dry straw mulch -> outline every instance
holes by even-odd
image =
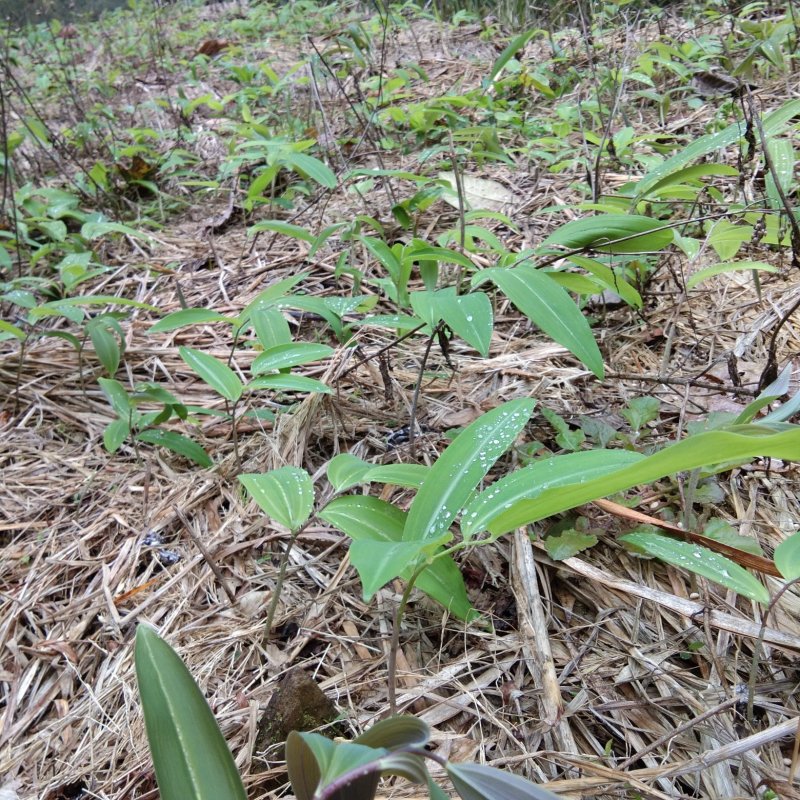
[[[95,366],[59,339],[40,339],[20,353],[6,342],[1,351],[0,539],[2,543],[0,772],[8,798],[156,798],[133,668],[132,642],[136,624],[153,624],[179,652],[211,703],[253,799],[273,797],[285,780],[279,753],[256,750],[259,720],[278,682],[290,669],[305,669],[341,711],[347,733],[357,734],[387,711],[386,662],[391,620],[402,586],[395,582],[365,604],[341,534],[321,523],[305,529],[293,551],[273,630],[265,631],[264,618],[287,537],[240,492],[229,423],[204,417],[191,432],[214,456],[215,469],[199,470],[166,451],[125,447],[112,458],[102,448],[102,432],[113,416],[97,385]],[[789,798],[798,713],[794,697],[800,641],[799,598],[790,590],[767,620],[763,608],[662,564],[633,557],[615,542],[627,523],[592,505],[580,511],[600,533],[600,544],[580,556],[555,563],[521,531],[462,559],[473,600],[495,627],[464,626],[418,595],[403,624],[398,707],[429,722],[439,751],[452,759],[486,761],[546,783],[564,797],[752,798],[766,785]],[[582,413],[621,427],[620,409],[633,396],[650,393],[662,401],[660,420],[646,434],[653,444],[667,440],[709,411],[742,408],[763,367],[770,335],[799,292],[787,271],[765,280],[761,300],[747,281],[722,277],[687,296],[681,289],[682,258],[667,254],[648,288],[645,310],[597,309],[597,332],[611,376],[601,383],[502,302],[488,360],[453,342],[454,370],[433,350],[418,412],[428,428],[413,447],[388,448],[387,434],[406,423],[426,343],[410,339],[390,350],[387,368],[364,358],[391,342],[384,333],[363,329],[315,375],[337,389],[334,396],[309,398],[275,424],[240,420],[241,471],[254,473],[291,463],[316,474],[319,501],[330,495],[322,468],[339,451],[375,460],[432,462],[447,443],[442,433],[507,400],[528,395],[573,421]],[[151,250],[123,240],[104,256],[120,266],[96,288],[177,310],[180,290],[189,305],[235,313],[265,287],[303,268],[312,272],[304,287],[314,294],[336,293],[334,249],[307,260],[305,246],[276,235],[247,240],[241,222],[215,234],[207,222],[227,206],[223,197],[217,208],[199,207],[157,234]],[[718,499],[704,509],[757,539],[768,553],[798,526],[795,466],[756,463],[725,474]],[[225,358],[231,345],[225,326],[196,326],[158,337],[145,334],[153,317],[134,311],[120,380],[157,380],[191,405],[220,408],[220,400],[197,380],[177,355],[182,344]],[[430,96],[479,81],[495,54],[474,28],[452,32],[429,22],[392,35],[387,61],[414,57],[433,79],[419,90]],[[536,211],[575,200],[576,173],[492,166],[483,172],[514,190],[519,200],[511,213],[523,230],[509,246],[536,245],[554,222]],[[355,195],[338,194],[295,221],[312,226],[349,218],[365,210]],[[672,483],[640,489],[635,505],[647,514],[681,507]],[[328,128],[335,139],[345,123],[340,86],[318,86]],[[437,204],[423,222],[429,236],[457,222],[451,208]],[[298,339],[332,339],[314,318],[292,317]],[[779,332],[778,351],[784,360],[798,347],[793,319]],[[389,221],[390,197],[377,186],[369,201],[370,213]],[[384,166],[417,170],[414,156],[382,155]],[[553,436],[538,416],[525,433],[526,440]],[[211,123],[204,156],[221,158]],[[404,507],[412,496],[388,489],[383,495]],[[357,164],[376,166],[375,153],[350,154]],[[728,362],[741,372],[742,391],[731,386]],[[393,797],[420,796],[400,785],[384,790]],[[745,713],[750,676],[754,679],[753,717]],[[614,45],[629,55],[635,36]],[[783,101],[764,92],[766,109]],[[247,353],[237,352],[235,364],[245,370]],[[707,114],[685,123],[699,131]],[[274,50],[277,62],[297,57]],[[764,577],[773,592],[781,582]]]

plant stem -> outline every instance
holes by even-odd
[[[396,685],[397,651],[399,647],[400,628],[403,616],[411,593],[419,576],[428,566],[428,561],[418,566],[408,581],[397,608],[394,620],[389,652],[387,673],[388,685],[389,716],[394,716],[396,712]]]

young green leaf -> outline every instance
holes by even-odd
[[[775,550],[774,555],[775,564],[783,577],[788,581],[793,581],[800,577],[800,533],[795,533],[779,544]]]
[[[179,353],[186,364],[194,371],[212,388],[228,401],[235,403],[240,399],[244,388],[238,377],[231,368],[211,355],[195,349],[180,346]]]
[[[104,446],[109,453],[115,453],[130,434],[130,426],[127,417],[123,418],[119,418],[111,422],[106,428],[103,436]]]
[[[332,389],[319,380],[303,376],[277,374],[256,378],[247,385],[247,390],[267,389],[284,392],[323,393],[332,394]]]
[[[146,625],[139,625],[136,633],[135,656],[136,672],[145,720],[146,729],[161,799],[166,800],[246,800],[246,794],[232,756],[207,703],[182,661],[167,643]]]
[[[349,549],[351,562],[358,572],[361,579],[364,600],[369,601],[380,588],[404,573],[410,572],[414,567],[425,546],[423,541],[399,542],[392,542],[369,540],[354,540]]]
[[[762,603],[769,603],[769,593],[762,583],[750,573],[730,559],[701,546],[655,533],[632,533],[620,537],[620,541],[633,550],[640,551],[673,565],[703,576],[744,596]]]
[[[364,476],[372,469],[373,465],[349,453],[342,453],[330,460],[326,469],[328,479],[336,492],[342,492],[364,482]]]
[[[204,468],[213,468],[213,462],[206,452],[200,445],[188,438],[176,432],[159,429],[151,429],[140,432],[136,437],[137,440],[164,447],[180,455],[185,457]]]
[[[768,140],[767,147],[772,165],[778,178],[778,182],[785,195],[790,192],[793,180],[796,161],[795,152],[789,139],[773,139]],[[775,182],[772,171],[765,169],[766,175],[765,185],[767,197],[772,208],[779,210],[783,208],[783,202]]]
[[[335,175],[330,168],[317,158],[303,153],[294,152],[285,154],[282,160],[290,167],[303,173],[320,185],[331,190],[337,187],[337,180]]]
[[[451,524],[476,487],[496,461],[510,446],[527,423],[536,401],[531,399],[521,399],[508,402],[484,414],[468,426],[443,452],[431,468],[430,473],[411,504],[403,535],[404,541],[435,540],[446,537]]]
[[[119,417],[127,420],[132,412],[133,407],[129,396],[123,385],[117,380],[110,378],[98,378],[98,383],[109,401],[112,408]]]
[[[493,328],[493,316],[491,304],[488,297],[483,292],[476,292],[458,297],[453,287],[435,293],[435,303],[440,317],[456,334],[473,347],[484,357],[488,356]]]
[[[407,514],[391,504],[376,497],[357,495],[336,498],[319,513],[320,517],[348,535],[355,541],[363,540],[394,543],[402,541]],[[433,560],[417,579],[416,587],[446,608],[459,619],[469,620],[474,614],[468,598],[461,571],[450,556],[437,555],[434,551]],[[408,579],[411,575],[411,569],[405,569],[399,573],[401,578]]]
[[[251,370],[255,376],[270,371],[291,368],[296,366],[321,360],[330,356],[335,351],[331,347],[321,344],[302,342],[293,342],[275,346],[261,353],[252,363]]]
[[[492,68],[487,78],[487,85],[490,86],[497,78],[503,69],[508,63],[519,51],[525,47],[532,37],[536,34],[538,29],[531,29],[515,36],[498,57],[494,63]]]
[[[566,291],[545,273],[527,264],[511,269],[501,268],[489,268],[479,273],[480,277],[491,279],[513,304],[546,334],[573,353],[581,362],[599,378],[603,378],[604,370],[602,356],[595,341],[588,323]]]
[[[779,271],[776,267],[765,262],[755,261],[740,261],[733,263],[724,262],[714,264],[697,271],[690,276],[686,282],[686,286],[687,290],[693,288],[702,282],[716,275],[737,271],[749,271],[758,270],[772,273]]]
[[[356,738],[353,742],[371,747],[382,747],[390,750],[402,747],[424,747],[430,739],[430,729],[425,722],[411,715],[398,715],[379,721],[368,730]]]
[[[207,309],[197,308],[189,308],[173,312],[164,317],[149,328],[145,333],[149,334],[167,332],[190,325],[217,322],[226,322],[232,324],[234,320],[222,314]]]
[[[279,220],[262,220],[251,226],[247,231],[248,235],[263,231],[268,231],[280,233],[310,243],[314,242],[316,237],[303,227]]]
[[[97,324],[87,325],[92,343],[96,354],[109,376],[113,376],[118,369],[121,355],[120,346],[120,340],[117,339],[112,331],[105,324]]]
[[[544,492],[533,499],[522,500],[514,503],[490,521],[488,528],[493,535],[497,536],[560,512],[641,484],[651,483],[668,475],[712,465],[743,460],[758,456],[780,458],[784,460],[800,460],[800,428],[795,427],[777,432],[763,424],[751,424],[700,433],[667,447],[628,466],[615,470],[604,476],[581,483],[577,482]]]
[[[585,534],[575,530],[566,530],[559,534],[546,537],[544,542],[546,551],[550,558],[557,562],[572,557],[583,551],[597,544],[597,537],[591,534]]]
[[[371,467],[369,471],[363,476],[363,482],[371,482],[389,484],[409,488],[420,488],[423,484],[430,472],[430,466],[416,464],[390,464]]]
[[[250,318],[251,324],[256,334],[259,343],[264,350],[268,350],[276,346],[290,344],[292,340],[292,335],[288,323],[279,309],[270,307],[258,307],[251,312]]]
[[[448,775],[460,797],[464,800],[559,800],[556,795],[514,774],[484,765],[466,763],[460,764],[448,762],[446,769]]]
[[[307,472],[299,468],[287,466],[261,474],[242,474],[238,478],[262,510],[268,515],[292,531],[299,529],[309,518],[314,505],[314,491],[312,482]]]

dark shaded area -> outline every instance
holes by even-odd
[[[0,0],[0,16],[5,22],[13,27],[20,27],[29,24],[34,24],[54,19],[58,19],[63,22],[74,22],[88,17],[97,18],[102,12],[129,5],[127,0],[28,0],[22,3],[17,0]]]

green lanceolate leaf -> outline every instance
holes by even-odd
[[[519,527],[640,484],[650,483],[675,473],[720,464],[745,460],[758,456],[780,458],[784,460],[800,460],[800,426],[777,432],[765,425],[752,424],[701,433],[669,446],[628,466],[612,471],[607,475],[581,483],[577,482],[543,492],[534,499],[517,501],[489,522],[488,528],[493,535],[501,535]]]
[[[306,228],[283,221],[279,220],[262,220],[252,226],[248,230],[248,235],[263,231],[267,231],[276,232],[311,243],[315,240],[315,236],[309,232]]]
[[[494,518],[520,500],[533,499],[547,490],[576,483],[589,481],[641,460],[644,456],[636,452],[623,450],[607,450],[598,448],[541,459],[505,476],[474,497],[463,511],[461,522],[461,532],[464,539],[469,540],[475,535],[487,529]]]
[[[487,766],[476,764],[456,764],[448,762],[446,769],[448,775],[460,797],[464,800],[558,800],[556,795],[516,775]]]
[[[137,680],[142,701],[148,740],[162,800],[246,800],[246,794],[231,754],[208,705],[188,670],[172,648],[149,627],[140,624],[136,634],[135,656]]]
[[[98,382],[103,392],[108,399],[111,406],[118,416],[127,421],[132,411],[131,400],[123,385],[117,380],[110,378],[98,378]]]
[[[89,328],[90,337],[96,354],[101,363],[106,370],[109,376],[113,376],[116,372],[119,365],[121,354],[119,341],[115,336],[113,332],[101,324],[93,325]]]
[[[779,210],[783,208],[783,203],[778,188],[778,184],[785,195],[789,194],[793,180],[796,161],[796,155],[791,142],[786,139],[770,139],[767,145],[773,168],[778,179],[777,186],[771,170],[766,170],[766,193],[771,207]]]
[[[603,378],[604,370],[602,356],[595,341],[588,323],[567,292],[546,274],[528,265],[524,264],[513,269],[491,268],[479,273],[482,278],[489,278],[510,299],[513,304],[546,334],[570,351],[590,370],[599,378]]]
[[[180,346],[179,351],[182,358],[192,370],[198,374],[200,378],[227,400],[234,403],[240,399],[244,388],[238,377],[231,368],[211,355],[195,349]]]
[[[164,317],[153,325],[147,330],[148,334],[172,331],[189,325],[219,322],[225,322],[232,324],[234,320],[224,315],[210,310],[199,308],[189,308],[173,312]]]
[[[256,378],[247,385],[248,390],[263,389],[284,392],[321,393],[331,394],[333,389],[318,380],[303,376],[276,374]]]
[[[413,464],[390,464],[371,467],[369,471],[363,476],[363,482],[371,482],[389,484],[409,488],[421,488],[431,469],[427,465]]]
[[[351,562],[358,572],[361,579],[364,600],[368,602],[380,588],[401,575],[412,571],[424,549],[424,543],[419,541],[403,542],[390,542],[367,539],[354,541],[349,550]]]
[[[297,800],[313,800],[314,794],[319,784],[321,773],[321,769],[314,753],[299,732],[291,731],[287,738],[285,749],[288,776],[294,793]]]
[[[655,533],[633,533],[620,537],[620,541],[633,550],[643,552],[677,567],[682,568],[702,576],[753,600],[764,603],[769,603],[769,593],[756,577],[730,559],[701,546]]]
[[[255,376],[270,371],[290,368],[304,364],[314,362],[328,357],[334,352],[333,348],[322,344],[299,342],[293,342],[275,346],[261,353],[253,362],[251,370]]]
[[[645,193],[647,195],[657,195],[661,189],[674,185],[698,181],[699,178],[713,175],[734,176],[739,174],[738,170],[728,165],[708,163],[691,166],[672,173],[659,180],[648,189]]]
[[[526,424],[535,404],[533,399],[518,399],[504,404],[481,416],[467,427],[444,451],[431,468],[430,472],[411,505],[403,534],[404,541],[435,541],[447,538],[449,527],[476,487],[496,461],[510,446]]]
[[[304,470],[294,467],[283,467],[263,474],[242,474],[238,478],[262,510],[268,515],[292,531],[299,529],[310,517],[314,501],[314,490],[310,476]]]
[[[506,47],[494,63],[487,79],[489,86],[493,83],[508,63],[530,40],[537,31],[536,29],[531,29],[516,36]]]
[[[145,430],[135,436],[137,440],[164,447],[187,458],[202,467],[209,468],[213,466],[213,462],[206,452],[200,445],[188,438],[176,432],[159,429]]]
[[[556,229],[540,246],[539,253],[559,252],[560,248],[569,250],[584,249],[610,253],[631,253],[660,251],[672,243],[674,237],[671,229],[665,228],[663,222],[644,216],[620,214],[604,214],[597,216],[571,221]]]
[[[686,288],[691,289],[706,280],[716,275],[738,271],[750,271],[757,270],[769,272],[777,272],[778,268],[765,262],[751,261],[741,261],[732,263],[718,263],[704,268],[692,274],[686,282]]]
[[[401,542],[407,518],[407,514],[391,504],[376,497],[361,495],[336,498],[319,513],[319,517],[345,533],[355,541],[373,541],[391,543]],[[460,619],[469,619],[474,613],[468,598],[461,571],[450,556],[434,554],[433,560],[417,579],[415,586]],[[405,567],[390,577],[410,578],[412,570]],[[365,570],[368,578],[371,565],[365,564]]]
[[[425,722],[413,716],[407,715],[398,715],[378,722],[367,731],[356,738],[353,742],[371,747],[382,747],[390,750],[401,747],[424,747],[430,739],[430,729]]]
[[[364,482],[364,476],[372,469],[373,465],[349,453],[342,453],[331,459],[326,468],[328,479],[336,492],[342,492]]]
[[[478,292],[456,297],[455,289],[445,289],[436,293],[436,301],[441,319],[460,337],[474,348],[484,357],[488,356],[493,328],[493,313],[489,299],[484,293]]]
[[[800,533],[795,533],[782,542],[775,550],[774,557],[775,564],[783,577],[788,581],[793,581],[800,577]]]
[[[725,147],[738,141],[745,133],[745,126],[738,119],[722,131],[702,136],[656,167],[639,180],[636,189],[635,203],[663,179],[710,152]],[[800,114],[800,100],[792,100],[763,117],[762,125],[765,135],[772,136],[783,130],[789,121]]]

